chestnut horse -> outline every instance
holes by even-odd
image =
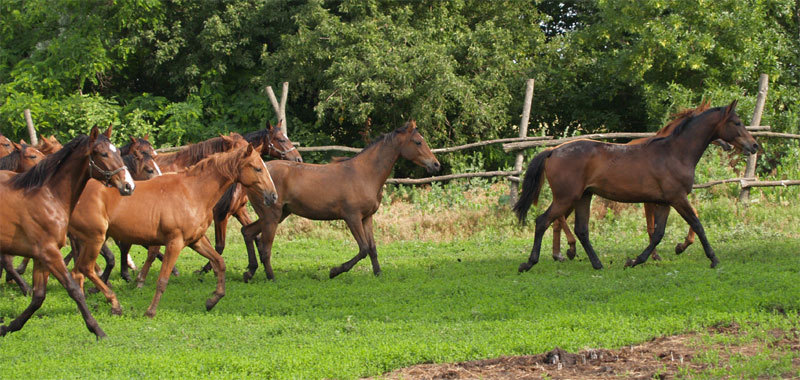
[[[137,182],[138,189],[133,196],[123,198],[96,184],[87,184],[84,196],[76,208],[68,229],[80,242],[81,249],[72,272],[81,288],[85,275],[102,291],[112,306],[112,313],[121,314],[121,308],[115,295],[93,270],[98,253],[107,235],[121,242],[151,246],[166,245],[164,262],[161,268],[154,298],[145,315],[153,318],[161,297],[166,288],[171,270],[181,250],[187,245],[211,261],[217,280],[217,287],[212,297],[207,300],[206,307],[209,311],[225,294],[225,265],[222,257],[215,252],[205,234],[212,220],[211,210],[227,187],[236,181],[251,190],[251,199],[257,204],[272,204],[277,198],[274,185],[261,158],[251,145],[223,153],[215,154],[182,172],[165,174],[147,181]],[[154,258],[153,250],[149,250],[147,262],[143,265],[139,278],[144,279]],[[137,285],[143,286],[143,279]]]
[[[359,252],[354,258],[330,270],[330,279],[349,270],[360,260],[369,255],[374,275],[379,275],[381,271],[378,260],[377,251],[373,234],[372,217],[380,205],[383,186],[398,158],[402,157],[426,168],[428,172],[436,172],[442,167],[415,126],[416,122],[412,120],[392,132],[380,136],[354,157],[323,165],[310,164],[280,160],[266,162],[275,183],[279,196],[277,202],[268,208],[258,203],[252,205],[261,219],[242,228],[248,242],[252,242],[257,234],[263,234],[259,251],[268,279],[274,279],[271,263],[271,250],[278,224],[291,214],[314,220],[344,220],[358,244]],[[257,267],[258,262],[250,262],[244,281],[251,279]],[[249,257],[255,257],[252,244],[247,244]]]
[[[6,326],[0,324],[0,336],[21,329],[35,311],[40,308],[45,298],[47,281],[51,272],[66,289],[71,298],[75,301],[87,327],[98,339],[106,335],[91,314],[83,295],[64,264],[60,250],[65,245],[67,228],[72,211],[89,178],[101,179],[105,185],[114,185],[119,193],[129,195],[134,191],[135,186],[123,164],[117,148],[110,142],[111,126],[101,135],[95,126],[89,136],[84,135],[78,136],[68,143],[58,152],[49,156],[25,173],[10,175],[6,172],[0,173],[0,198],[6,203],[0,210],[0,254],[29,257],[34,260],[33,277],[33,295],[30,305],[15,319]]]
[[[246,209],[247,196],[239,184],[233,184],[214,207],[215,249],[222,256],[225,247],[228,219],[233,215],[243,227],[253,223]],[[248,133],[243,137],[255,146],[259,146],[261,155],[289,161],[302,162],[302,158],[296,148],[280,129],[282,121],[273,127],[269,122],[264,130]],[[212,268],[208,262],[199,272],[206,273]],[[254,255],[250,261],[258,262]],[[258,244],[258,238],[255,243]]]
[[[10,154],[4,157],[0,158],[0,170],[5,170],[17,173],[25,172],[34,166],[46,156],[35,148],[24,143],[20,144],[12,143],[15,150]],[[11,256],[0,254],[0,276],[4,268],[7,272],[6,281],[8,282],[15,281],[25,296],[30,292],[30,287],[21,277],[19,273],[13,266],[13,261]]]
[[[538,262],[543,234],[554,220],[564,215],[571,209],[575,210],[575,232],[595,269],[601,269],[602,265],[592,247],[588,237],[588,221],[592,195],[596,194],[611,200],[630,203],[654,203],[655,230],[649,245],[635,260],[629,260],[625,266],[634,266],[645,262],[663,236],[670,205],[674,207],[699,237],[712,268],[719,263],[707,239],[702,225],[686,197],[692,190],[695,167],[708,145],[715,139],[721,139],[748,153],[757,152],[758,144],[745,128],[735,111],[737,101],[733,101],[729,106],[713,108],[697,115],[684,118],[669,135],[634,145],[611,144],[590,140],[576,140],[541,152],[530,161],[523,183],[522,195],[513,208],[520,221],[524,223],[529,207],[537,201],[545,175],[553,192],[553,201],[545,212],[536,218],[535,239],[528,261],[519,266],[519,272],[527,271]]]
[[[43,154],[48,155],[52,154],[56,152],[62,148],[62,144],[55,138],[56,137],[52,135],[48,137],[43,137],[37,146],[36,146]],[[121,152],[121,156],[125,154]]]
[[[553,237],[552,255],[554,260],[559,261],[565,260],[560,251],[560,234],[562,230],[565,233],[569,247],[567,252],[567,256],[570,260],[574,259],[576,252],[575,246],[576,240],[569,229],[566,219],[571,211],[564,216],[558,218],[552,223]],[[672,115],[673,120],[660,130],[652,137],[635,139],[627,143],[627,145],[641,144],[655,138],[664,137],[672,133],[675,127],[679,125],[685,118],[698,115],[707,110],[710,106],[708,102],[704,101],[701,105],[693,109],[688,109]],[[654,205],[650,203],[644,203],[644,211],[647,231],[651,240],[655,230],[654,225]],[[675,248],[676,253],[680,254],[690,245],[694,242],[695,234],[693,230],[689,227],[687,235],[683,243],[678,243]],[[728,151],[733,147],[719,138],[711,143],[720,146],[723,150]],[[653,260],[661,260],[654,248],[651,256]],[[693,212],[697,215],[696,211],[693,207]]]
[[[0,157],[4,157],[12,153],[15,149],[12,141],[5,136],[1,134],[0,135]]]

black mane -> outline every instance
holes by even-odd
[[[0,170],[15,171],[19,165],[21,158],[21,151],[15,150],[7,156],[0,158]]]
[[[65,163],[74,152],[84,152],[88,147],[89,137],[83,134],[76,137],[68,143],[59,151],[45,158],[27,172],[19,174],[11,178],[10,183],[12,188],[17,189],[34,189],[40,187],[57,172],[62,168]],[[105,135],[99,134],[97,140],[104,139],[108,140]]]
[[[397,128],[393,131],[385,133],[379,136],[374,139],[358,153],[355,156],[338,160],[336,162],[346,161],[360,155],[364,152],[376,145],[385,142],[392,141],[398,134],[403,133],[407,131],[411,124],[412,123],[408,122],[401,127]]]

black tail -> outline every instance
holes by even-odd
[[[213,212],[214,220],[217,221],[222,220],[226,218],[230,215],[232,206],[233,196],[237,184],[235,183],[229,187],[214,207]]]
[[[526,219],[527,214],[532,204],[537,204],[543,182],[544,170],[544,165],[547,159],[552,154],[552,149],[548,149],[535,156],[528,165],[522,185],[522,191],[518,200],[513,207],[513,210],[516,214],[520,223],[524,224]]]

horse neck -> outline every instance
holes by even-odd
[[[207,165],[198,173],[190,175],[187,173],[185,180],[187,187],[198,190],[193,193],[207,205],[206,209],[211,210],[216,203],[222,196],[227,189],[236,181],[236,177],[229,177],[221,171],[219,167],[215,165]]]
[[[672,149],[676,152],[675,156],[682,162],[692,167],[696,166],[708,146],[714,138],[714,131],[717,121],[715,115],[707,114],[696,117],[698,119],[690,122],[693,125],[687,125],[685,130],[671,140]]]
[[[353,158],[352,159],[353,165],[358,171],[359,176],[367,180],[372,184],[379,188],[385,183],[400,155],[399,144],[394,140],[386,140],[378,142]]]
[[[45,184],[55,196],[59,200],[70,210],[73,210],[90,177],[89,170],[89,154],[82,157],[66,160],[63,165]],[[75,152],[71,155],[80,155],[80,152]]]

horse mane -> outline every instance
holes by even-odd
[[[185,165],[188,166],[196,164],[214,154],[226,151],[229,147],[227,145],[225,140],[221,137],[216,137],[194,144],[188,146],[173,154],[164,155],[167,162],[174,162],[179,160],[183,160]],[[239,133],[232,133],[231,136],[235,141],[244,138]]]
[[[228,179],[235,179],[238,162],[237,158],[243,148],[225,152],[217,153],[213,154],[193,165],[188,167],[183,171],[189,176],[195,176],[200,174],[209,168],[213,168],[219,171],[222,175]]]
[[[10,179],[11,187],[15,189],[32,189],[39,188],[57,172],[60,171],[64,164],[73,153],[79,152],[83,152],[88,148],[89,136],[81,134],[69,142],[59,151],[45,158],[28,171],[17,175]],[[99,134],[97,139],[108,139],[105,135]]]
[[[120,148],[120,155],[124,157],[125,156],[130,154],[130,150],[133,144],[133,142],[129,142],[129,143],[125,145]],[[152,144],[147,140],[143,138],[135,138],[138,144],[142,144],[147,145],[152,147]]]
[[[397,128],[393,131],[385,133],[379,136],[374,139],[366,146],[362,150],[352,157],[338,157],[330,162],[342,162],[347,161],[356,157],[367,151],[371,148],[382,143],[391,141],[399,134],[406,132],[413,122],[409,121],[402,126]]]
[[[0,170],[4,170],[15,171],[19,165],[21,160],[21,151],[15,149],[13,152],[5,156],[0,158]]]
[[[271,130],[265,129],[255,131],[246,133],[243,137],[246,140],[250,143],[255,145],[269,135],[270,131]]]
[[[671,114],[672,119],[668,124],[658,131],[654,137],[650,138],[648,143],[664,139],[671,136],[678,136],[686,129],[692,119],[708,111],[717,110],[719,107],[710,110],[710,103],[707,101],[703,101],[698,107],[685,109],[676,113]]]

